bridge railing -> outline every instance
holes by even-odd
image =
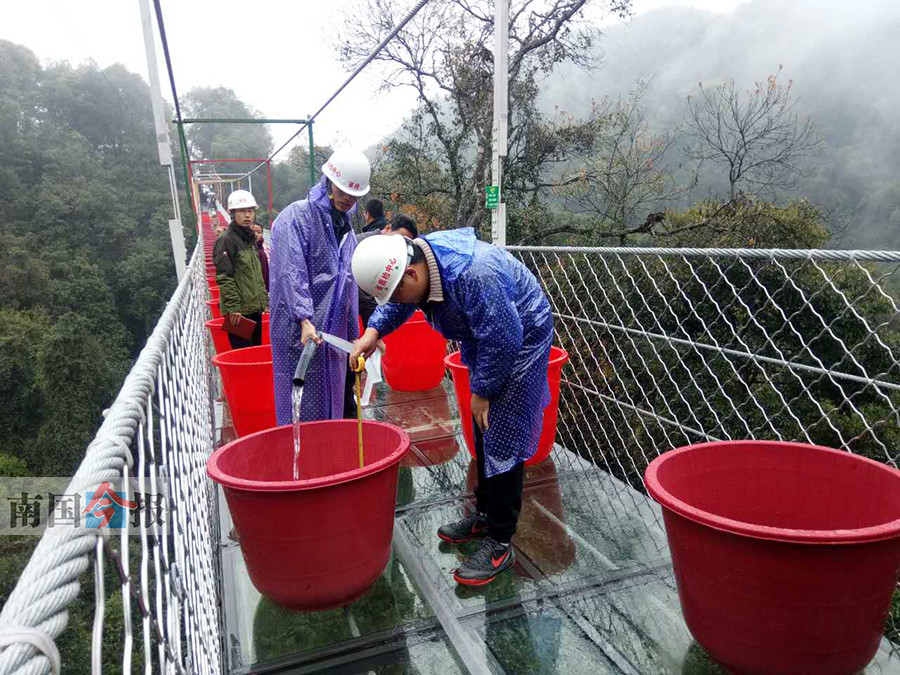
[[[803,250],[513,247],[509,248],[538,276],[550,300],[556,320],[557,342],[570,353],[571,363],[563,370],[558,437],[560,443],[641,490],[645,466],[660,453],[687,444],[726,439],[768,439],[806,442],[847,450],[897,467],[900,441],[900,252]],[[900,628],[891,618],[888,634],[897,643]]]
[[[205,322],[206,289],[201,246],[197,247],[189,268],[124,383],[65,493],[80,494],[101,482],[124,479],[126,501],[154,495],[162,499],[148,528],[131,529],[127,518],[120,532],[104,535],[102,529],[48,527],[0,615],[0,674],[58,672],[59,657],[54,641],[67,625],[69,608],[79,595],[79,580],[93,562],[94,586],[92,644],[78,647],[90,651],[92,672],[100,672],[101,664],[117,663],[118,672],[222,673],[223,633],[218,588],[218,530],[213,489],[205,475],[205,462],[213,448],[212,385]]]
[[[559,344],[570,352],[571,362],[563,371],[558,439],[562,444],[639,489],[647,462],[672,447],[709,440],[747,438],[797,440],[850,450],[896,466],[900,443],[900,252],[598,248],[511,247],[538,276],[553,306]],[[92,656],[95,667],[105,658],[121,661],[123,671],[220,673],[223,668],[222,620],[217,572],[218,530],[212,489],[205,475],[205,462],[213,447],[212,385],[208,342],[204,327],[206,290],[202,257],[196,256],[117,397],[69,488],[74,491],[100,480],[134,477],[141,492],[166,491],[167,517],[139,535],[126,532],[113,538],[82,530],[48,529],[0,616],[0,656],[0,673],[44,673],[52,666],[53,641],[66,626],[67,609],[79,594],[78,578],[94,563],[95,595]],[[125,627],[122,644],[103,635],[112,625]],[[896,640],[898,627],[891,623],[888,634]]]

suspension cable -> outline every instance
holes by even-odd
[[[161,0],[153,0],[155,11],[157,18],[162,46],[172,93],[178,126],[179,136],[179,142],[183,148],[185,159],[189,158],[187,151],[187,146],[183,131],[183,121],[174,76],[173,70],[160,1]],[[188,183],[185,188],[190,190],[189,176],[190,168],[189,164],[185,168],[185,178]]]
[[[368,65],[372,62],[379,53],[430,0],[420,0],[353,72],[347,79],[326,101],[315,113],[308,117],[305,123],[286,141],[266,159],[242,177],[246,177],[254,173],[270,161],[307,128],[317,117],[350,83]]]

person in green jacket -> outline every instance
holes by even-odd
[[[262,315],[268,308],[268,296],[264,282],[256,244],[256,235],[251,228],[254,221],[257,204],[252,194],[244,190],[237,190],[228,195],[227,206],[232,219],[227,229],[217,238],[213,252],[213,259],[216,266],[216,280],[220,290],[220,311],[226,322],[237,326],[242,316],[255,321],[256,327],[249,341],[229,333],[229,340],[233,349],[262,345]]]

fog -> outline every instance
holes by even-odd
[[[670,131],[682,124],[688,94],[697,91],[698,81],[709,86],[732,78],[744,90],[783,67],[781,81],[792,80],[799,112],[812,117],[827,146],[791,196],[805,196],[824,208],[841,235],[833,243],[844,248],[900,248],[900,185],[897,180],[900,157],[900,128],[897,123],[900,86],[897,69],[900,62],[900,3],[883,0],[867,0],[857,3],[814,0],[751,0],[729,14],[714,14],[688,8],[664,8],[643,14],[629,22],[609,28],[598,43],[597,62],[590,71],[567,66],[548,78],[542,104],[548,111],[557,106],[577,116],[586,114],[592,99],[626,94],[641,79],[650,81],[644,101],[656,131]],[[705,180],[691,198],[700,198],[711,186]]]

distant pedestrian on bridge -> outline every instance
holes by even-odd
[[[367,201],[363,213],[366,224],[362,229],[362,233],[379,233],[389,225],[384,215],[383,201],[374,198]]]
[[[251,228],[256,236],[256,245],[263,278],[268,293],[270,283],[269,280],[269,260],[270,252],[269,248],[265,243],[262,226],[254,222]]]
[[[306,199],[295,202],[283,209],[272,226],[272,255],[270,261],[271,317],[270,331],[273,353],[274,388],[277,424],[282,425],[292,422],[292,378],[303,347],[309,338],[318,341],[317,330],[351,341],[358,337],[358,303],[357,288],[351,273],[351,260],[357,241],[348,216],[356,207],[357,199],[368,194],[371,170],[369,162],[362,152],[349,149],[336,150],[323,167],[323,178],[310,190]],[[334,419],[357,416],[353,393],[353,378],[345,356],[330,348],[319,348],[307,372],[300,415],[302,421]]]
[[[255,329],[249,341],[229,333],[228,338],[233,349],[262,345],[262,315],[268,308],[268,294],[263,279],[259,256],[256,244],[256,235],[251,228],[254,220],[257,204],[251,192],[238,190],[229,194],[227,206],[232,219],[227,228],[218,237],[214,245],[213,258],[216,268],[216,280],[220,290],[219,303],[222,316],[232,325],[237,326],[243,316],[257,323]]]

